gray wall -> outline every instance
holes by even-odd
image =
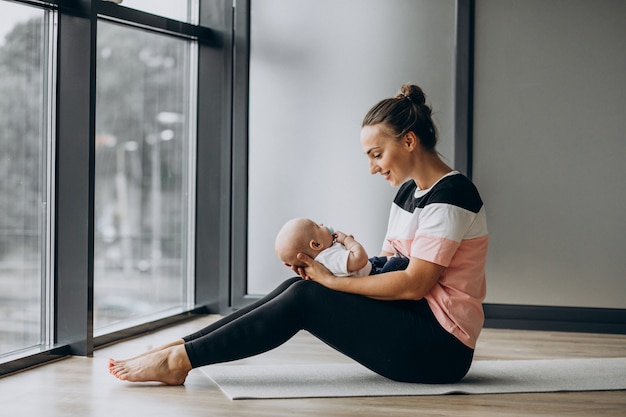
[[[474,178],[486,202],[491,240],[488,267],[488,302],[539,305],[626,308],[626,175],[623,166],[626,155],[626,81],[626,1],[620,0],[476,0],[474,141]]]
[[[491,241],[488,265],[488,303],[588,307],[626,308],[626,224],[623,211],[626,206],[626,174],[621,165],[626,153],[626,83],[622,80],[626,72],[626,1],[616,0],[476,0],[474,122],[474,179],[486,201]],[[248,247],[248,292],[263,294],[292,273],[277,262],[272,249],[274,236],[281,224],[292,216],[309,216],[356,235],[370,253],[378,253],[384,232],[388,207],[394,190],[378,177],[370,177],[358,140],[360,121],[367,109],[379,99],[393,94],[402,82],[411,81],[423,85],[434,106],[441,130],[441,151],[448,161],[453,161],[454,1],[370,0],[253,0],[250,95],[250,171]]]
[[[453,107],[455,0],[252,0],[251,5],[251,45],[249,127],[248,292],[252,294],[266,293],[293,273],[278,261],[273,251],[274,238],[281,225],[292,217],[307,216],[346,232],[353,233],[371,254],[379,254],[387,223],[388,211],[395,191],[379,176],[371,176],[359,142],[360,123],[367,110],[380,99],[394,95],[403,82],[413,82],[423,86],[435,110],[441,133],[440,150],[447,160],[453,161]]]

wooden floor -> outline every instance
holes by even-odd
[[[173,416],[253,416],[257,417],[306,416],[348,417],[353,416],[557,416],[626,416],[626,391],[558,393],[478,395],[460,395],[409,397],[255,400],[230,401],[211,380],[198,370],[191,371],[185,386],[171,387],[151,383],[133,384],[119,381],[108,374],[106,361],[110,357],[127,357],[177,338],[213,321],[217,316],[206,316],[152,334],[97,350],[92,358],[72,357],[5,377],[0,379],[0,417],[41,416],[51,417],[70,416],[74,417]],[[476,359],[526,359],[584,357],[626,357],[626,336],[571,333],[485,329],[481,336],[476,352]],[[304,332],[301,332],[285,345],[273,351],[244,361],[251,364],[344,362],[349,361]]]

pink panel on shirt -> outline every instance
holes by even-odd
[[[393,254],[395,253],[399,253],[409,258],[411,251],[411,247],[412,239],[394,239],[392,240],[386,240],[383,245],[383,251],[388,252]]]
[[[419,234],[412,243],[411,248],[411,256],[417,258],[421,259],[447,267],[455,254],[459,246],[459,242],[444,238],[428,235]]]

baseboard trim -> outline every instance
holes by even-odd
[[[485,313],[485,328],[505,328],[512,329],[558,331],[619,334],[626,334],[626,309],[543,306],[525,305],[493,304],[487,303],[483,305]]]

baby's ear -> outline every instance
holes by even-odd
[[[311,240],[309,244],[310,248],[317,251],[321,249],[322,245],[322,244],[314,240]]]

